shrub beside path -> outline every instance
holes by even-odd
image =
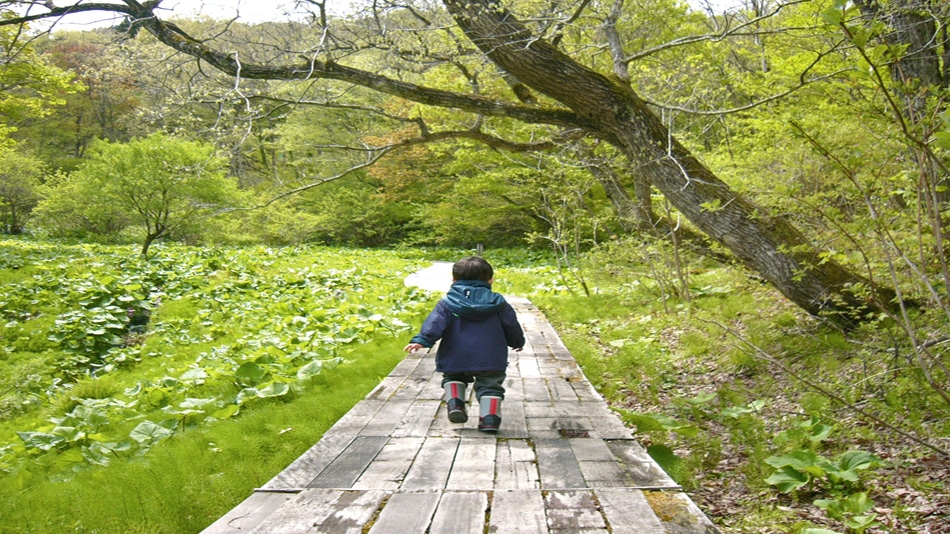
[[[461,425],[448,422],[433,354],[410,354],[369,394],[329,429],[318,443],[252,495],[205,530],[205,534],[263,533],[444,534],[599,533],[674,534],[719,532],[710,521],[650,457],[595,390],[541,312],[526,299],[509,297],[525,330],[527,343],[522,353],[511,352],[501,429],[495,436],[477,431],[477,406],[470,403],[470,421]],[[443,293],[451,284],[450,264],[439,263],[407,278],[407,283]]]

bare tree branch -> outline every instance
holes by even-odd
[[[479,96],[431,88],[390,78],[330,61],[320,61],[315,57],[301,64],[267,65],[242,63],[236,54],[219,51],[192,37],[175,25],[162,20],[154,14],[151,7],[133,2],[127,6],[103,3],[81,4],[68,8],[57,8],[42,14],[0,20],[0,26],[21,24],[31,21],[65,16],[81,8],[81,11],[106,11],[126,14],[161,41],[174,49],[204,61],[220,71],[232,76],[249,79],[286,80],[326,79],[350,83],[426,105],[457,109],[494,117],[506,117],[530,123],[575,127],[584,127],[584,122],[572,112],[562,108],[542,108],[511,103]],[[0,9],[7,4],[23,5],[23,1],[0,2]]]
[[[832,78],[851,69],[842,69],[832,73],[801,82],[797,85],[785,91],[774,94],[746,105],[727,109],[715,110],[698,110],[690,108],[657,102],[644,97],[644,101],[659,108],[667,110],[678,111],[695,115],[706,116],[724,115],[748,110],[785,97],[803,88],[807,85]]]
[[[767,31],[740,32],[740,30],[753,26],[757,23],[777,15],[785,7],[796,4],[808,2],[812,0],[792,0],[792,1],[778,4],[773,11],[761,16],[749,20],[731,29],[727,26],[722,32],[682,37],[654,47],[646,49],[625,57],[622,61],[628,63],[642,59],[658,52],[680,46],[707,41],[719,41],[731,36],[748,35],[757,35],[772,32],[785,32],[793,28],[785,28]]]

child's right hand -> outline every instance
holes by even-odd
[[[412,353],[423,348],[424,348],[424,346],[418,343],[409,343],[404,349],[405,352]]]

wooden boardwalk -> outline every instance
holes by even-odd
[[[310,450],[207,529],[204,534],[267,533],[475,534],[568,533],[714,533],[718,530],[643,449],[591,385],[543,315],[526,299],[509,298],[525,330],[528,344],[521,353],[511,353],[500,431],[494,435],[477,432],[477,402],[470,398],[468,423],[454,424],[448,421],[433,353],[408,355],[370,394],[343,417]]]

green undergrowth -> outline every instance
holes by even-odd
[[[675,282],[657,282],[654,271],[633,263],[622,266],[592,253],[575,273],[550,267],[514,268],[503,273],[506,292],[528,296],[549,318],[587,376],[658,463],[692,495],[725,532],[821,532],[898,532],[924,528],[924,518],[899,495],[920,495],[937,510],[949,491],[945,482],[933,482],[930,470],[945,471],[947,458],[900,435],[902,431],[939,445],[950,437],[950,409],[913,365],[911,350],[894,327],[882,321],[845,334],[800,311],[772,289],[740,270],[711,265],[693,266],[686,276],[688,291]]]
[[[250,409],[240,417],[179,434],[155,447],[145,457],[125,458],[105,467],[85,469],[73,474],[69,481],[37,480],[22,488],[11,487],[9,478],[0,482],[0,533],[88,532],[107,533],[143,532],[154,533],[198,532],[238,504],[318,441],[324,432],[380,382],[403,357],[402,348],[405,340],[391,338],[363,345],[352,354],[352,363],[336,367],[313,378],[307,392],[290,400],[274,399]]]
[[[0,532],[194,532],[213,522],[314,444],[326,429],[377,384],[402,357],[401,348],[438,297],[402,286],[403,277],[433,261],[454,261],[475,251],[450,249],[376,251],[316,248],[159,249],[153,262],[142,263],[129,248],[0,241],[0,471]],[[950,436],[950,410],[916,365],[911,344],[884,319],[844,334],[807,315],[744,270],[694,260],[677,272],[636,258],[643,247],[597,249],[567,264],[544,252],[504,249],[484,251],[496,269],[496,291],[530,298],[548,317],[593,384],[656,460],[725,532],[871,533],[931,530],[949,496],[946,481],[932,474],[946,472],[946,458],[924,444],[944,444]],[[922,331],[943,332],[945,319],[924,309],[909,311]],[[938,365],[931,376],[945,381]]]
[[[229,509],[317,441],[324,430],[376,385],[402,356],[401,347],[433,303],[432,294],[403,285],[404,277],[428,263],[393,251],[353,250],[321,247],[159,248],[148,262],[129,247],[6,240],[0,246],[0,378],[0,532],[195,532]]]

